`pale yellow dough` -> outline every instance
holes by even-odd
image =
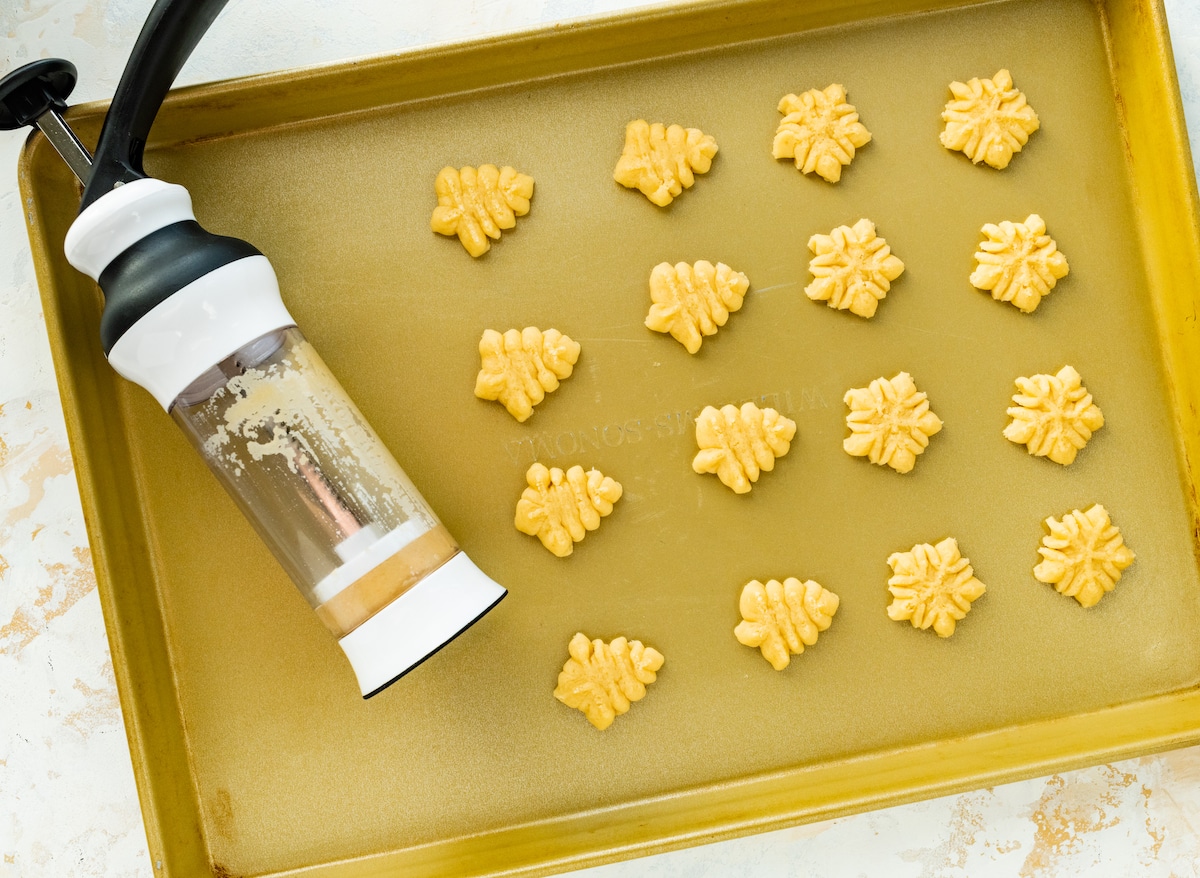
[[[1133,563],[1135,555],[1124,543],[1119,529],[1112,524],[1107,509],[1096,503],[1084,513],[1077,509],[1063,516],[1061,521],[1050,517],[1044,521],[1049,533],[1043,537],[1039,553],[1044,558],[1033,570],[1038,581],[1053,585],[1058,593],[1075,598],[1082,607],[1091,607],[1115,587],[1125,569]]]
[[[716,473],[723,484],[740,494],[749,492],[762,471],[772,471],[776,458],[786,455],[796,431],[796,423],[772,408],[760,409],[750,401],[739,408],[729,403],[720,409],[707,405],[696,420],[696,440],[700,449],[693,461],[693,470],[698,473]]]
[[[1026,444],[1029,454],[1045,457],[1064,466],[1072,463],[1094,433],[1104,425],[1103,414],[1081,382],[1079,373],[1067,364],[1056,375],[1040,374],[1015,379],[1018,392],[1012,398],[1016,405],[1006,410],[1012,420],[1003,432],[1004,437],[1018,444]]]
[[[891,378],[874,379],[867,388],[850,389],[843,398],[850,410],[845,420],[852,434],[843,441],[844,451],[853,456],[866,456],[873,464],[890,466],[899,473],[908,473],[914,468],[916,457],[924,452],[930,437],[941,430],[943,423],[931,410],[926,394],[917,390],[915,383],[908,373],[902,372]]]
[[[572,466],[565,472],[559,468],[548,468],[540,463],[534,463],[526,473],[527,485],[516,507],[515,526],[520,532],[538,537],[544,547],[560,558],[572,555],[574,544],[583,540],[587,532],[598,529],[601,518],[609,515],[622,494],[622,485],[593,468],[585,473],[581,466]]]
[[[569,658],[559,675],[554,697],[569,707],[580,710],[594,727],[600,730],[608,728],[616,717],[627,712],[632,703],[645,697],[648,685],[657,679],[657,671],[663,666],[664,658],[662,654],[636,640],[619,637],[607,644],[598,639],[590,640],[582,633],[577,633],[569,644]]]
[[[809,239],[808,247],[815,254],[808,267],[815,279],[805,289],[806,296],[815,301],[826,301],[830,308],[849,311],[867,319],[875,314],[880,300],[886,297],[891,285],[904,271],[904,263],[892,253],[885,239],[876,235],[874,222],[861,218],[853,227],[839,226],[828,235],[816,234]]]
[[[976,164],[983,162],[998,170],[1006,168],[1015,153],[1020,152],[1031,134],[1039,128],[1040,121],[1023,93],[1015,88],[1009,70],[1002,69],[991,79],[975,78],[966,83],[952,82],[949,86],[953,96],[942,114],[945,126],[939,140],[946,148],[963,152]]]
[[[847,103],[844,86],[834,83],[822,90],[812,89],[800,95],[790,94],[781,99],[777,109],[784,115],[774,139],[772,153],[775,158],[791,158],[804,175],[814,172],[830,183],[839,182],[843,166],[848,166],[854,158],[856,149],[865,146],[873,137],[861,122],[854,106]]]
[[[745,274],[735,271],[723,263],[714,264],[700,260],[693,265],[661,263],[652,270],[649,281],[652,305],[644,324],[652,330],[669,334],[693,354],[700,349],[704,336],[714,335],[727,321],[730,314],[741,308],[749,283]]]
[[[939,637],[949,637],[954,633],[957,622],[962,620],[971,608],[972,603],[984,594],[986,586],[975,577],[968,559],[962,557],[955,539],[947,538],[935,545],[919,544],[910,551],[892,554],[887,560],[894,574],[888,581],[893,600],[886,611],[893,621],[909,621],[914,628],[925,629],[932,627]]]
[[[839,606],[839,597],[812,580],[804,582],[790,576],[781,583],[773,579],[764,584],[757,580],[750,581],[742,590],[739,605],[743,621],[734,628],[735,638],[745,646],[759,648],[763,657],[779,672],[789,665],[791,656],[803,653],[806,646],[813,646],[817,641],[819,633],[828,629]]]
[[[484,164],[477,169],[469,166],[459,169],[444,167],[434,182],[439,205],[433,211],[430,224],[433,232],[448,236],[456,235],[472,257],[478,257],[490,250],[490,239],[499,239],[502,230],[514,228],[517,217],[528,214],[534,187],[534,179],[509,166],[499,169],[494,165]]]
[[[542,331],[533,326],[520,331],[511,329],[502,334],[493,330],[484,330],[480,343],[481,369],[477,376],[475,395],[482,399],[500,401],[512,416],[522,423],[533,413],[533,406],[543,401],[546,394],[558,388],[560,382],[570,376],[582,350],[579,344],[555,329]]]
[[[994,300],[1010,302],[1024,313],[1032,313],[1058,282],[1070,272],[1064,253],[1057,250],[1056,242],[1046,232],[1046,224],[1039,215],[1033,213],[1023,223],[1006,221],[983,226],[982,231],[985,237],[975,255],[978,266],[969,278],[972,285],[981,290],[990,291]]]
[[[638,189],[654,204],[665,207],[686,188],[690,188],[695,183],[695,175],[707,173],[718,148],[714,139],[695,128],[684,128],[675,124],[666,127],[660,123],[649,124],[641,119],[628,123],[624,148],[614,171],[614,180],[625,187]]]

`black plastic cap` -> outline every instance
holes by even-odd
[[[13,130],[34,124],[36,120],[51,108],[61,113],[67,109],[66,99],[72,91],[77,81],[77,70],[72,63],[63,59],[51,58],[37,60],[15,70],[0,79],[0,130]]]

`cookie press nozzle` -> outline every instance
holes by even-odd
[[[142,156],[152,123],[173,80],[226,0],[157,0],[139,36],[103,124],[93,157],[61,117],[77,77],[73,64],[49,58],[22,67],[0,80],[0,127],[35,126],[44,133],[84,186],[80,213],[68,231],[64,246],[69,263],[98,282],[105,299],[99,331],[108,362],[122,375],[147,389],[174,419],[342,647],[367,698],[394,682],[486,614],[507,594],[467,558],[299,329],[281,297],[275,272],[266,257],[248,242],[210,233],[197,224],[186,188],[150,177],[143,171]]]

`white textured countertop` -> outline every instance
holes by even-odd
[[[0,877],[149,876],[156,870],[149,858],[16,184],[16,161],[24,134],[0,133]],[[913,876],[1147,876],[1157,878],[1200,876],[1200,747],[1158,755],[579,872],[588,878],[648,876]],[[637,5],[627,0],[355,0],[233,0],[185,69],[180,82],[192,83],[402,49]],[[66,56],[78,66],[81,80],[72,102],[110,97],[151,0],[0,0],[0,73],[39,57]],[[1166,0],[1193,148],[1200,149],[1200,1]]]

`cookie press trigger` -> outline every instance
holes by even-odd
[[[374,695],[432,655],[494,607],[507,593],[466,557],[296,325],[281,298],[276,275],[267,258],[248,242],[209,233],[196,222],[187,189],[146,175],[141,160],[151,125],[173,80],[227,0],[157,0],[141,31],[103,124],[93,157],[61,118],[77,75],[72,63],[43,58],[0,79],[0,128],[38,127],[84,185],[80,213],[65,236],[67,261],[98,283],[106,299],[99,325],[103,348],[112,367],[147,390],[174,419],[337,640],[351,663],[364,697]]]

